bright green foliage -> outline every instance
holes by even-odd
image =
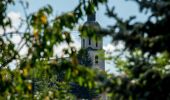
[[[149,11],[151,14],[146,22],[136,22],[134,15],[127,20],[122,20],[114,11],[114,9],[110,9],[107,5],[107,0],[78,0],[79,4],[71,12],[67,12],[52,18],[53,8],[49,5],[45,6],[32,14],[27,14],[28,4],[25,0],[20,2],[23,7],[26,16],[23,21],[27,24],[23,33],[19,28],[15,32],[7,33],[5,29],[7,26],[11,26],[11,24],[6,11],[9,5],[14,4],[18,1],[8,0],[0,0],[0,28],[3,28],[4,33],[0,35],[0,99],[48,99],[77,99],[70,92],[70,83],[77,83],[81,86],[87,87],[91,89],[95,88],[98,93],[107,92],[110,96],[111,100],[128,100],[126,99],[135,100],[137,99],[142,100],[170,100],[170,90],[169,86],[170,78],[170,60],[170,49],[169,45],[170,41],[170,31],[169,27],[170,21],[170,0],[132,0],[139,5],[141,11]],[[116,67],[120,69],[120,76],[109,75],[102,71],[95,70],[79,65],[77,57],[77,52],[75,48],[70,45],[73,41],[70,35],[72,31],[65,31],[64,29],[72,30],[81,18],[85,15],[94,13],[98,8],[100,4],[106,4],[106,14],[107,16],[116,20],[116,24],[109,27],[107,29],[97,30],[92,27],[87,30],[80,28],[80,32],[82,36],[88,36],[88,32],[92,30],[92,37],[96,32],[102,35],[109,35],[113,38],[113,42],[116,43],[120,41],[125,43],[125,48],[118,57],[113,57]],[[58,57],[51,59],[54,55],[54,47],[58,47],[59,44],[65,42],[69,47],[63,53],[69,55],[69,60],[62,58],[58,59]],[[21,43],[16,47],[14,43],[10,40],[14,33],[21,37]],[[22,49],[24,45],[28,48],[27,52],[24,56],[19,53]],[[10,70],[9,66],[12,62],[16,62],[14,70]]]
[[[24,32],[20,32],[21,30],[19,29],[14,32],[8,33],[4,30],[4,33],[0,37],[0,82],[0,99],[45,99],[52,99],[56,98],[61,99],[72,99],[75,97],[70,94],[69,89],[69,83],[74,82],[78,83],[87,87],[91,87],[91,88],[95,86],[95,82],[93,80],[95,76],[94,72],[91,70],[83,67],[79,67],[77,60],[76,51],[74,47],[70,47],[66,49],[64,53],[69,55],[69,61],[63,58],[59,59],[50,60],[54,55],[54,47],[56,47],[61,43],[66,42],[69,46],[72,41],[70,34],[70,31],[64,31],[64,28],[73,29],[78,22],[85,14],[89,14],[94,12],[94,10],[100,3],[104,3],[106,0],[95,1],[89,2],[85,2],[84,0],[80,0],[78,5],[70,12],[65,13],[61,15],[53,17],[51,16],[53,12],[53,8],[49,5],[46,6],[40,9],[36,12],[32,14],[27,14],[28,4],[26,1],[20,1],[20,3],[23,7],[24,12],[26,17],[21,21],[24,21],[26,28]],[[1,0],[0,3],[1,6],[0,11],[0,27],[5,28],[11,25],[10,20],[8,22],[6,8],[12,3],[19,2],[17,1],[5,0]],[[15,46],[11,41],[9,35],[13,36],[13,34],[18,34],[21,38],[21,42],[17,48]],[[27,53],[24,56],[19,54],[19,52],[25,45],[28,49]],[[14,61],[18,64],[13,64],[17,69],[11,70],[8,68],[10,63]],[[48,18],[52,17],[52,20]]]

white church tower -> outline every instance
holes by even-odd
[[[102,70],[105,70],[104,52],[103,47],[103,42],[102,35],[98,33],[95,33],[95,35],[90,35],[92,36],[88,35],[91,33],[87,33],[89,34],[85,36],[81,36],[81,45],[83,49],[87,49],[87,50],[92,61],[92,66],[96,68],[98,68]],[[83,27],[91,28],[91,27],[95,29],[99,30],[101,29],[99,24],[96,20],[96,15],[94,14],[90,15],[87,16],[87,20],[84,24]]]

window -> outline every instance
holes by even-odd
[[[98,47],[98,40],[96,36],[96,47]]]
[[[85,40],[83,38],[83,47],[85,47]]]
[[[98,56],[96,54],[95,59],[95,64],[98,64]]]
[[[89,36],[89,45],[91,45],[91,38]]]

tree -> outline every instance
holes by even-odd
[[[80,84],[74,83],[70,83],[71,87],[70,91],[72,91],[70,92],[78,98],[85,99],[86,99],[90,100],[97,97],[98,95],[96,91],[96,89],[82,86],[78,85]],[[89,54],[87,49],[80,49],[78,52],[77,56],[78,62],[80,65],[91,68],[92,66],[92,61]]]
[[[75,83],[71,83],[71,85],[70,83],[71,87],[70,91],[74,96],[75,94],[76,98],[81,99],[85,99],[92,100],[94,98],[98,98],[96,97],[100,94],[97,93],[97,89],[92,88],[92,89],[87,87],[81,86]]]
[[[27,14],[28,3],[22,1],[20,2],[23,7],[26,16],[23,20],[26,26],[24,32],[19,29],[10,33],[7,33],[6,28],[11,26],[11,22],[7,15],[6,9],[7,9],[9,5],[14,4],[18,1],[8,0],[0,0],[0,28],[2,28],[4,32],[0,37],[0,99],[39,99],[43,98],[48,99],[74,99],[74,96],[70,94],[69,82],[77,83],[81,86],[85,86],[91,88],[98,88],[99,93],[106,92],[110,95],[112,99],[137,99],[148,100],[152,99],[157,100],[163,99],[168,100],[170,99],[170,90],[169,86],[170,78],[170,70],[169,65],[170,51],[169,44],[170,30],[168,26],[170,26],[170,0],[132,0],[139,5],[141,11],[149,11],[151,14],[146,22],[136,22],[132,19],[136,17],[131,17],[124,21],[114,12],[114,9],[110,9],[107,5],[107,0],[90,0],[86,2],[85,0],[80,0],[78,5],[71,11],[55,17],[56,18],[48,19],[52,16],[53,8],[49,5],[48,5],[40,9],[36,12],[32,14]],[[97,71],[84,67],[82,67],[78,64],[76,52],[75,48],[71,46],[72,40],[70,36],[70,31],[65,31],[66,28],[72,30],[81,18],[84,15],[91,14],[98,9],[99,4],[106,4],[106,16],[116,19],[116,24],[101,30],[96,30],[89,26],[89,31],[81,29],[79,30],[81,34],[88,33],[91,29],[95,34],[97,32],[103,35],[110,35],[113,39],[113,43],[124,42],[126,48],[120,51],[124,55],[120,55],[117,57],[113,57],[116,65],[124,75],[118,76],[109,75],[101,71]],[[53,72],[59,72],[64,71],[65,73],[63,81],[59,83],[55,82],[59,87],[59,89],[54,89],[48,88],[43,92],[38,91],[37,95],[33,93],[33,78],[40,78],[42,76],[51,80],[53,79]],[[53,55],[53,47],[63,42],[65,42],[70,47],[63,52],[69,55],[70,61],[63,60],[64,58],[60,61],[56,60],[52,61],[50,59]],[[21,38],[21,42],[17,48],[11,40],[10,37],[17,33]],[[23,46],[27,46],[28,52],[24,57],[19,53]],[[13,61],[17,63],[14,70],[9,70],[9,64],[13,62]]]
[[[107,15],[112,18],[113,18],[118,22],[109,28],[111,34],[112,32],[113,40],[114,42],[123,41],[125,44],[125,49],[121,52],[128,52],[128,54],[123,53],[125,56],[121,59],[115,57],[115,62],[118,67],[121,71],[125,73],[125,77],[116,78],[114,83],[117,88],[112,88],[110,92],[113,93],[112,96],[115,99],[136,99],[151,100],[149,99],[158,100],[162,99],[169,100],[170,98],[170,93],[169,89],[168,82],[170,82],[169,73],[169,47],[168,45],[169,41],[170,31],[168,27],[169,26],[170,16],[169,10],[170,10],[169,0],[133,0],[139,5],[141,13],[143,11],[150,12],[151,14],[146,22],[132,22],[135,17],[130,17],[130,19],[124,21],[119,18],[115,12],[107,6]]]
[[[92,66],[92,61],[90,57],[87,49],[80,49],[77,55],[77,58],[80,65],[83,65],[88,67]]]
[[[77,62],[75,47],[71,47],[70,44],[72,40],[70,36],[70,31],[65,31],[64,29],[72,30],[78,22],[82,17],[84,15],[93,13],[95,8],[99,6],[99,4],[106,2],[106,0],[94,1],[93,2],[89,1],[85,2],[84,0],[77,1],[80,3],[73,10],[54,17],[52,17],[53,9],[50,5],[41,8],[37,11],[31,14],[28,13],[27,10],[29,8],[29,4],[25,1],[19,0],[21,1],[7,0],[0,0],[0,17],[1,19],[0,24],[0,28],[3,28],[3,33],[0,37],[0,87],[0,99],[16,99],[39,99],[43,98],[50,99],[54,98],[61,99],[69,99],[74,98],[69,92],[67,88],[70,82],[84,83],[83,84],[90,87],[94,87],[94,83],[92,80],[94,77],[94,73],[90,70],[86,68],[82,67],[77,67],[79,66]],[[12,27],[11,20],[7,17],[7,13],[6,9],[11,5],[15,5],[16,2],[18,2],[22,5],[24,12],[25,16],[22,20],[21,26],[23,25],[25,29],[21,29],[25,31],[23,31],[19,28],[9,33],[6,30],[7,27]],[[34,94],[34,79],[38,79],[43,77],[47,81],[53,79],[53,75],[55,71],[61,73],[62,70],[66,73],[64,76],[64,81],[59,83],[55,82],[59,87],[59,89],[49,88],[43,85],[41,89],[44,87],[45,92],[38,91],[38,93]],[[53,48],[63,42],[65,42],[69,47],[68,49],[64,50],[65,54],[68,54],[70,58],[70,61],[65,61],[64,57],[60,62],[57,58],[54,62],[49,59],[54,56],[54,52]],[[11,40],[10,36],[12,37],[16,34],[21,37],[21,41],[17,47]],[[20,55],[20,52],[25,45],[28,49],[26,55]],[[16,62],[18,64],[14,64],[16,68],[10,71],[9,66],[12,62]],[[46,81],[44,84],[46,85]]]

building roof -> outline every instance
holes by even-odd
[[[99,30],[101,28],[99,23],[95,21],[86,21],[83,26],[84,27],[93,27],[94,29],[98,29]]]
[[[100,29],[100,25],[96,20],[96,14],[94,13],[92,14],[87,16],[87,20],[84,24],[83,26],[86,26],[84,27],[89,26],[95,28]]]

